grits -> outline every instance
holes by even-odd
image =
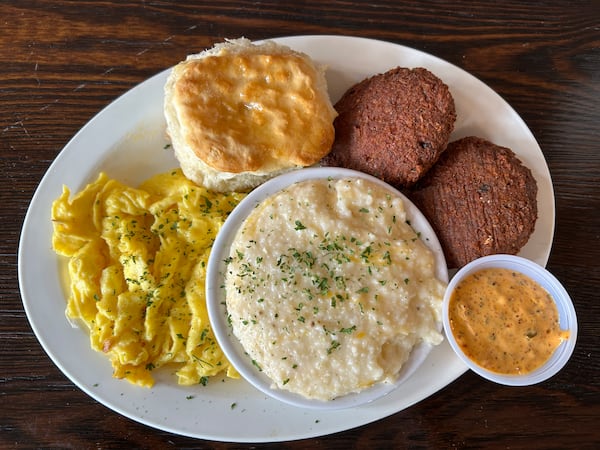
[[[185,178],[179,169],[149,179],[136,189],[110,179],[104,173],[71,199],[69,189],[64,186],[62,195],[52,204],[52,218],[54,229],[52,244],[56,253],[68,257],[69,295],[65,315],[75,324],[82,324],[89,333],[92,348],[105,354],[112,363],[114,376],[142,386],[153,386],[152,370],[167,364],[176,364],[178,383],[185,385],[206,383],[207,377],[222,373],[237,376],[218,346],[210,328],[204,294],[205,267],[214,238],[228,214],[242,198],[241,194],[215,194],[197,186]]]
[[[235,236],[228,259],[225,277],[226,304],[232,329],[255,365],[272,380],[273,386],[290,391],[311,399],[330,400],[343,395],[360,391],[376,383],[394,381],[414,346],[422,342],[438,345],[443,339],[440,329],[442,300],[445,284],[435,278],[435,257],[407,222],[402,199],[391,191],[368,180],[347,178],[336,180],[312,180],[297,183],[265,200],[248,217]]]

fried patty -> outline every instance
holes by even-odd
[[[537,184],[530,170],[522,164],[513,151],[477,137],[467,137],[451,143],[435,165],[414,187],[407,195],[415,203],[427,218],[434,229],[442,245],[449,268],[459,268],[479,257],[496,253],[516,254],[527,242],[534,229],[537,216]]]
[[[455,103],[449,89],[439,78],[424,68],[398,68],[367,78],[350,88],[334,106],[339,116],[334,120],[335,138],[331,151],[322,161],[323,165],[344,167],[362,171],[377,177],[401,189],[413,185],[437,160],[446,147],[456,119]]]

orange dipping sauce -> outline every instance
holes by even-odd
[[[540,285],[527,276],[509,269],[491,268],[478,271],[468,276],[457,285],[449,301],[449,319],[451,330],[458,344],[466,356],[485,369],[501,374],[523,374],[531,372],[543,365],[551,356],[561,342],[569,338],[569,332],[560,329],[558,311],[554,301],[548,292]]]

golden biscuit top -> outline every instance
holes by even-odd
[[[307,56],[290,50],[271,45],[249,45],[248,51],[230,51],[230,47],[223,47],[220,52],[188,59],[174,67],[171,106],[175,112],[181,138],[205,164],[217,170],[234,173],[250,171],[270,171],[296,166],[306,166],[316,163],[330,150],[334,136],[333,120],[336,115],[328,97],[324,75]]]

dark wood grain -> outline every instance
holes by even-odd
[[[555,240],[547,267],[563,282],[573,298],[579,317],[579,340],[569,365],[553,379],[532,387],[511,388],[494,385],[469,372],[421,403],[377,422],[344,432],[309,440],[256,446],[262,448],[579,448],[600,448],[600,300],[600,16],[600,6],[597,1],[491,2],[302,1],[294,2],[264,1],[104,1],[16,0],[0,2],[0,199],[3,234],[0,247],[0,448],[239,448],[243,446],[194,440],[145,427],[106,409],[74,386],[50,361],[36,339],[28,323],[19,295],[16,256],[21,226],[32,195],[47,168],[69,139],[103,107],[143,80],[220,40],[242,36],[257,39],[288,35],[325,34],[353,35],[387,40],[431,53],[459,66],[488,84],[511,104],[532,130],[542,149],[552,175],[556,200]]]

